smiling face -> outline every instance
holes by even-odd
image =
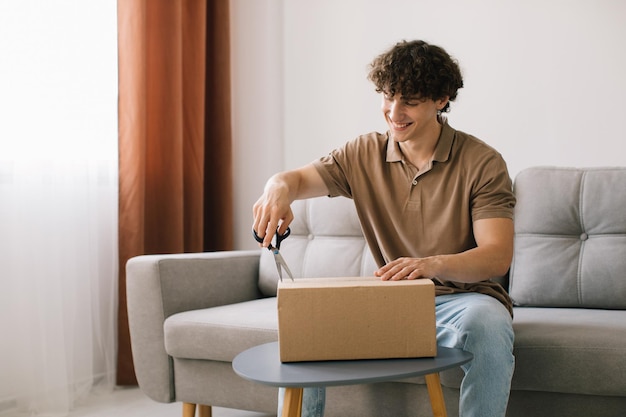
[[[447,103],[448,99],[435,100],[431,99],[425,99],[418,97],[405,97],[398,93],[393,95],[382,93],[382,110],[393,140],[397,142],[413,141],[418,142],[421,138],[430,137],[440,128],[437,116],[439,110],[443,109]]]
[[[374,84],[376,91],[383,94],[383,112],[394,138],[399,139],[406,137],[420,136],[420,131],[427,127],[437,127],[437,110],[449,111],[449,102],[455,100],[458,91],[464,84],[458,63],[442,48],[420,40],[410,41],[402,41],[372,61],[368,77]]]

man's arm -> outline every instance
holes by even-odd
[[[451,281],[468,283],[481,281],[502,276],[506,273],[510,266],[513,254],[513,246],[514,228],[512,219],[502,218],[476,220],[473,225],[473,229],[477,247],[458,254],[441,255],[423,258],[400,258],[393,261],[376,271],[375,275],[384,280],[391,280],[429,278],[437,278],[444,281]]]
[[[294,218],[290,205],[294,200],[303,199],[328,195],[328,189],[317,170],[311,163],[300,168],[275,174],[267,182],[262,195],[253,206],[254,221],[253,226],[259,237],[264,237],[262,247],[267,247],[270,243],[280,224],[279,234],[284,234],[287,228]]]

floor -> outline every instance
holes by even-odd
[[[116,388],[112,393],[94,394],[82,404],[77,406],[67,417],[176,417],[182,417],[182,403],[177,403],[165,404],[156,402],[148,398],[137,388]],[[273,417],[273,415],[214,407],[212,412],[213,417]],[[1,414],[1,417],[13,416],[10,413],[6,414]],[[22,417],[22,414],[18,414],[14,417]]]

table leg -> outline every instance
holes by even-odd
[[[439,373],[433,373],[425,376],[426,382],[434,417],[447,417],[447,411],[446,413],[445,403],[441,386],[440,381]]]
[[[300,417],[301,415],[302,404],[303,394],[303,388],[295,388],[286,388],[285,393],[283,406],[282,417]]]

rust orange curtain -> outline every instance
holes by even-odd
[[[233,249],[230,70],[228,0],[118,0],[119,115],[119,294],[117,384],[122,385],[136,385],[130,348],[125,293],[125,264],[130,257],[143,254],[192,252]]]

